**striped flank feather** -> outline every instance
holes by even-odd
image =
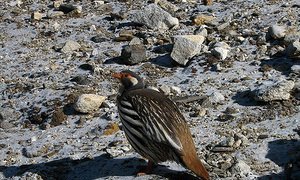
[[[149,89],[143,89],[142,91],[138,89],[125,93],[121,96],[118,97],[118,107],[121,120],[124,127],[124,130],[129,142],[135,150],[143,156],[155,162],[160,162],[168,160],[177,160],[182,150],[182,145],[179,139],[175,135],[178,130],[177,126],[185,126],[184,118],[180,113],[175,104],[170,100],[158,92]],[[144,96],[145,92],[148,93],[147,91],[151,91],[151,93],[155,93],[155,96]]]

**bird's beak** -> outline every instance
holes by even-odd
[[[112,77],[119,79],[123,78],[122,77],[122,74],[120,73],[116,73],[112,74]]]

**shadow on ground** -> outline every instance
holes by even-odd
[[[122,179],[128,176],[127,178],[131,178],[135,176],[138,171],[142,166],[146,165],[146,163],[143,159],[135,158],[125,158],[121,159],[113,158],[106,154],[90,159],[89,158],[78,160],[72,160],[68,158],[53,161],[44,163],[26,165],[18,166],[0,166],[0,170],[6,179],[15,176],[23,176],[21,175],[27,172],[30,172],[38,174],[44,179],[71,180],[89,180],[101,178],[107,178],[113,176],[118,176]],[[186,172],[180,172],[168,169],[167,167],[159,165],[155,168],[153,172],[154,176],[160,176],[165,178],[174,180],[179,179],[198,179],[190,174]]]
[[[300,65],[300,63],[299,58],[295,58],[279,57],[274,57],[274,58],[266,60],[263,60],[260,65],[261,66],[261,70],[264,71],[263,69],[267,70],[265,69],[271,68],[281,72],[284,75],[288,76],[291,72],[291,67],[294,65]]]
[[[284,140],[277,140],[269,142],[268,145],[269,150],[267,155],[266,158],[268,158],[279,166],[283,168],[283,172],[277,174],[273,173],[259,178],[259,180],[282,179],[289,180],[293,180],[300,179],[300,140],[298,139],[287,140],[283,139]]]
[[[266,105],[266,103],[262,102],[261,102],[254,100],[253,96],[253,92],[249,90],[245,90],[247,91],[240,91],[235,94],[232,98],[236,104],[237,102],[239,105],[246,106],[259,106]]]
[[[170,68],[175,66],[176,64],[172,59],[169,54],[164,54],[166,55],[162,55],[155,58],[151,59],[151,63],[159,66],[166,67]]]

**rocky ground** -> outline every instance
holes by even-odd
[[[233,1],[218,0],[206,7],[201,1],[187,0],[163,0],[149,1],[127,0],[109,0],[105,1],[71,0],[1,0],[0,5],[0,90],[1,94],[0,109],[0,179],[194,179],[193,175],[176,163],[166,162],[157,166],[152,174],[141,177],[134,176],[140,167],[147,162],[133,151],[125,137],[118,116],[115,101],[119,83],[111,77],[112,73],[127,69],[137,72],[147,81],[149,88],[155,88],[176,101],[190,126],[198,152],[213,179],[300,179],[300,7],[299,0],[247,0]]]

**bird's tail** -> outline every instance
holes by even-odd
[[[199,177],[200,177],[205,180],[210,180],[209,175],[206,169],[197,156],[198,155],[194,155],[194,157],[188,156],[183,156],[182,159],[186,168],[190,169],[193,172]]]

